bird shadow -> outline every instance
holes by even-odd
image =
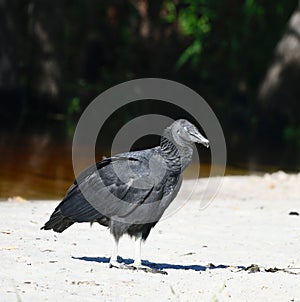
[[[166,263],[159,263],[151,262],[147,260],[142,260],[142,265],[146,266],[153,269],[162,270],[166,269],[183,270],[204,271],[208,269],[225,269],[229,267],[231,267],[231,265],[225,265],[221,264],[219,265],[215,265],[211,264],[207,266],[201,265],[185,265]],[[81,257],[72,257],[73,259],[101,263],[109,263],[110,259],[109,257],[88,257],[85,256]],[[130,258],[123,258],[119,256],[118,257],[118,262],[128,265],[133,264],[134,260]],[[247,267],[241,266],[236,266],[236,268],[243,270]]]

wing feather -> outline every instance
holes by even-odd
[[[155,149],[148,152],[143,151],[142,156],[137,152],[122,155],[108,158],[85,170],[77,177],[73,185],[69,188],[63,201],[59,204],[50,218],[48,224],[51,228],[51,221],[55,221],[59,220],[68,222],[66,227],[75,222],[85,222],[104,221],[106,226],[110,218],[124,219],[128,222],[135,223],[142,223],[148,220],[153,221],[157,221],[161,216],[170,202],[174,199],[172,192],[177,186],[177,181],[174,177],[174,185],[168,184],[170,177],[166,176],[158,180],[149,167],[150,159]],[[154,169],[163,169],[158,160]]]
[[[64,217],[69,217],[75,222],[94,221],[104,216],[110,217],[115,216],[125,216],[132,211],[139,205],[146,201],[152,194],[154,183],[149,176],[148,168],[144,161],[134,158],[115,157],[104,160],[96,165],[98,166],[89,168],[79,175],[74,183],[67,192],[66,196],[56,210],[59,210]],[[135,183],[146,177],[147,183],[144,188],[135,187]],[[138,176],[131,168],[130,170],[130,165],[134,166],[138,165],[141,172]]]

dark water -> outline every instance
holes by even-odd
[[[69,139],[63,140],[59,132],[34,129],[20,129],[19,131],[13,132],[1,132],[0,153],[0,198],[3,199],[14,196],[20,196],[24,198],[41,199],[46,199],[59,198],[63,196],[66,189],[73,179],[71,156],[71,143]]]
[[[40,125],[16,127],[14,130],[0,130],[0,199],[6,199],[10,197],[19,196],[26,199],[58,199],[62,198],[74,179],[72,163],[72,129],[67,128],[64,122],[59,122],[51,123],[46,121]],[[227,166],[226,175],[244,175],[254,172],[245,164],[240,164],[235,166],[231,165]],[[185,178],[193,177],[198,174],[199,166],[193,165],[185,172]],[[210,165],[204,162],[201,166],[200,171],[200,176],[208,176],[210,172]],[[102,149],[100,143],[100,147],[96,148],[96,160],[100,160],[103,155],[110,156]],[[256,171],[275,171],[279,167],[273,166],[263,167],[259,169],[256,164]],[[83,156],[80,163],[83,168],[89,165]]]

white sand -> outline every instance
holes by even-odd
[[[48,201],[20,202],[14,201],[0,202],[0,250],[1,256],[0,279],[0,301],[81,301],[248,301],[300,301],[300,276],[280,271],[275,273],[267,272],[250,273],[236,267],[257,264],[266,268],[284,268],[296,273],[300,273],[300,216],[292,216],[288,213],[292,211],[300,212],[300,175],[290,175],[280,172],[272,175],[241,177],[226,177],[218,195],[206,209],[202,211],[197,196],[201,191],[206,180],[201,180],[193,197],[181,210],[162,221],[154,228],[144,246],[142,259],[154,263],[166,271],[168,275],[153,274],[140,271],[109,269],[108,265],[112,244],[109,231],[99,225],[79,224],[73,226],[61,234],[38,230],[49,217],[58,202]],[[130,239],[126,238],[121,240],[120,253],[124,259],[133,258],[134,244]],[[183,183],[183,190],[191,190],[191,180]],[[206,269],[207,263],[212,263],[218,268]]]

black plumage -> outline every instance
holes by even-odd
[[[46,230],[52,229],[57,232],[62,232],[76,222],[97,222],[109,228],[116,242],[111,259],[110,265],[116,267],[129,268],[117,262],[117,250],[120,237],[125,234],[135,237],[137,241],[137,247],[135,261],[133,267],[141,267],[140,250],[140,243],[147,238],[151,230],[159,220],[167,208],[177,195],[182,182],[182,172],[191,162],[193,150],[192,146],[194,142],[203,144],[208,147],[209,143],[199,132],[196,127],[186,120],[176,120],[172,125],[165,129],[159,146],[145,150],[124,153],[105,159],[81,173],[67,192],[65,197],[42,228]]]

